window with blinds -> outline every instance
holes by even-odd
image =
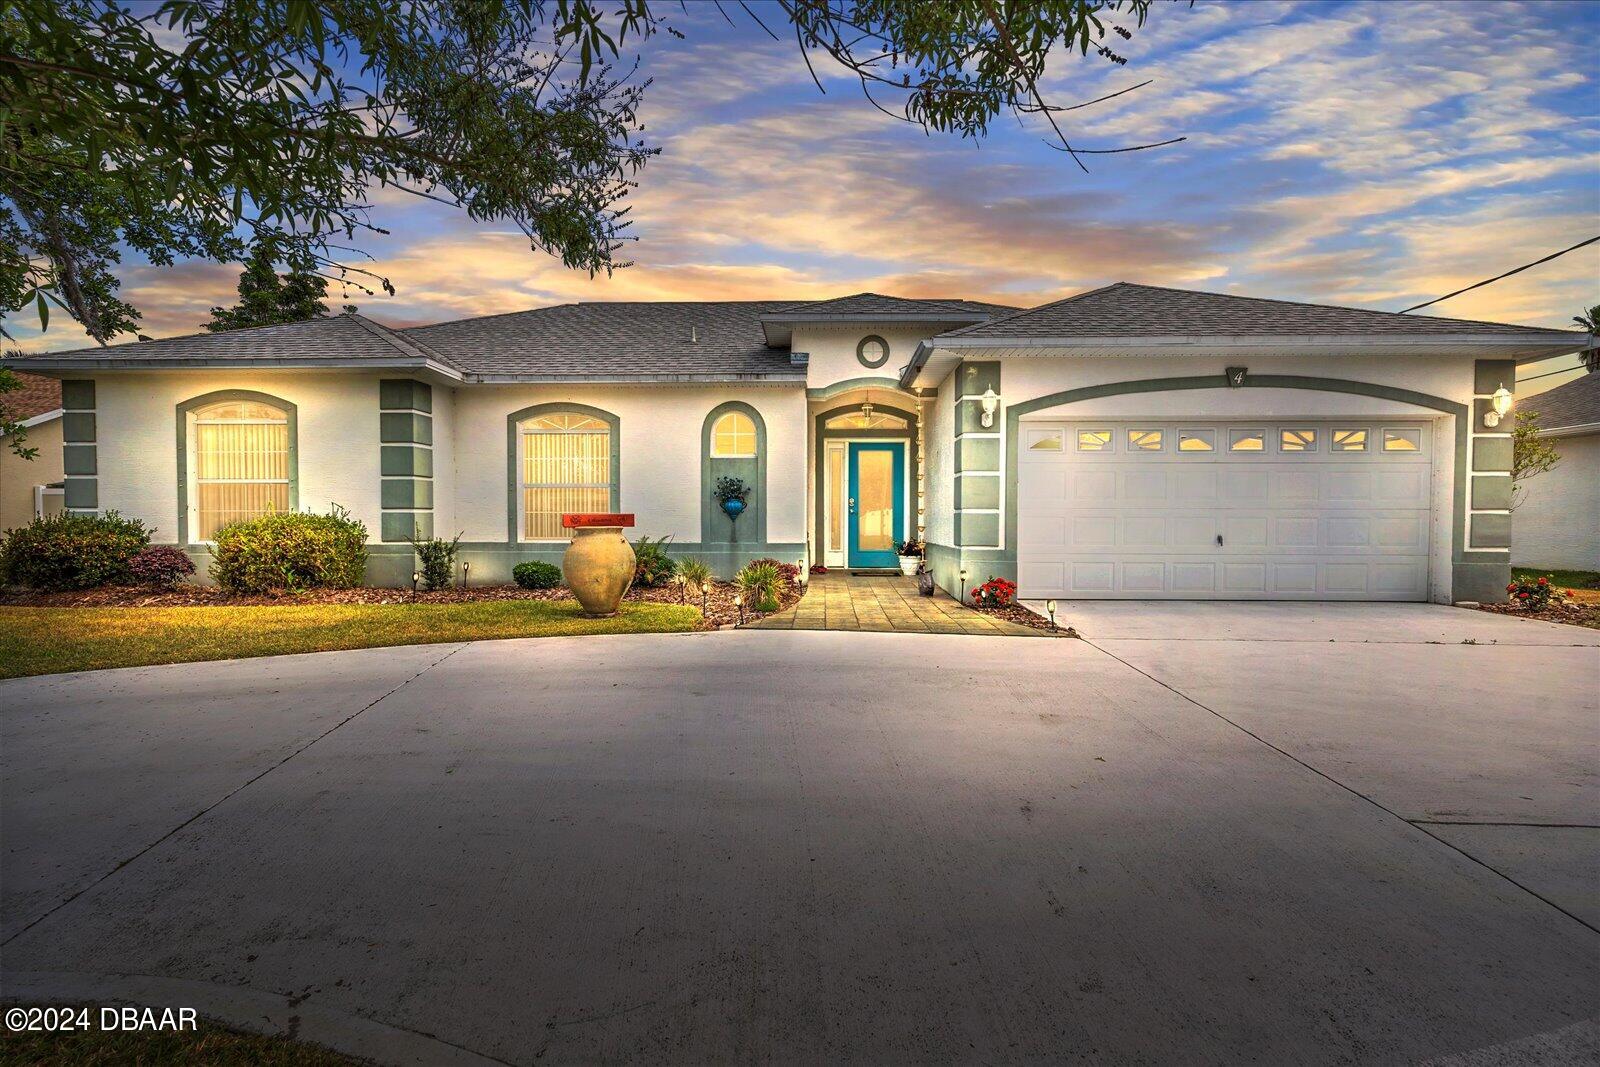
[[[520,423],[521,486],[523,514],[523,538],[529,540],[559,540],[567,537],[559,522],[564,513],[603,513],[611,511],[611,439],[609,426],[600,419],[579,413],[554,413],[535,417]]]
[[[289,430],[286,412],[259,402],[239,401],[213,404],[193,412],[191,508],[195,517],[191,535],[194,541],[211,541],[219,528],[236,521],[289,510]]]

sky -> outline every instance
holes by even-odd
[[[630,199],[636,241],[622,253],[634,265],[594,279],[530,248],[522,235],[398,193],[377,196],[377,222],[391,232],[359,242],[398,289],[394,297],[351,295],[362,312],[390,325],[410,325],[583,300],[815,299],[862,291],[1035,305],[1119,280],[1398,311],[1600,234],[1600,103],[1590,45],[1600,27],[1600,3],[1216,2],[1159,4],[1131,42],[1116,43],[1128,65],[1064,55],[1053,64],[1043,90],[1053,104],[1077,103],[1148,79],[1148,87],[1062,117],[1074,145],[1105,148],[1186,136],[1178,146],[1088,159],[1087,175],[1052,146],[1039,122],[1000,118],[981,142],[924,131],[875,110],[840,70],[817,58],[820,92],[790,35],[775,41],[732,4],[733,27],[708,3],[671,17],[686,39],[661,36],[647,44],[640,73],[652,79],[642,114],[645,139],[661,147]],[[1426,310],[1431,314],[1558,327],[1600,299],[1600,243]],[[129,259],[119,272],[126,297],[142,310],[150,337],[195,332],[213,305],[231,303],[238,266],[196,262],[158,268]],[[26,350],[78,347],[86,338],[60,316],[44,336],[25,315],[9,323]],[[1569,359],[1524,369],[1525,393],[1571,379]],[[782,12],[752,3],[766,24],[783,30]]]

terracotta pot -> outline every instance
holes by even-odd
[[[574,529],[572,541],[564,552],[562,569],[566,585],[571,589],[588,617],[608,617],[616,614],[621,600],[631,585],[634,577],[636,562],[635,553],[619,527],[595,527]]]

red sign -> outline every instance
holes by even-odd
[[[593,528],[634,527],[635,523],[635,515],[631,513],[620,513],[616,514],[563,514],[561,518],[561,526],[566,529]]]

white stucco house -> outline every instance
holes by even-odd
[[[347,508],[373,531],[371,582],[402,584],[412,571],[411,534],[460,535],[475,577],[504,580],[521,559],[560,559],[562,512],[625,511],[638,515],[637,534],[673,537],[672,551],[704,558],[723,574],[761,554],[855,569],[893,564],[894,541],[922,533],[938,584],[952,591],[992,575],[1013,576],[1027,597],[1461,600],[1498,597],[1507,579],[1511,541],[1510,424],[1487,417],[1497,387],[1514,388],[1517,363],[1580,350],[1591,341],[1581,333],[1240,297],[1119,283],[1036,308],[862,294],[815,302],[582,303],[397,330],[358,316],[21,358],[11,364],[62,379],[66,506],[138,516],[203,561],[210,532],[229,519],[271,508]],[[734,523],[716,508],[711,486],[725,474],[751,485],[750,509]]]
[[[1513,526],[1512,562],[1522,567],[1600,571],[1600,372],[1593,371],[1530,399],[1525,407],[1539,414],[1539,434],[1556,446],[1560,458],[1555,468],[1523,481],[1518,487]]]

